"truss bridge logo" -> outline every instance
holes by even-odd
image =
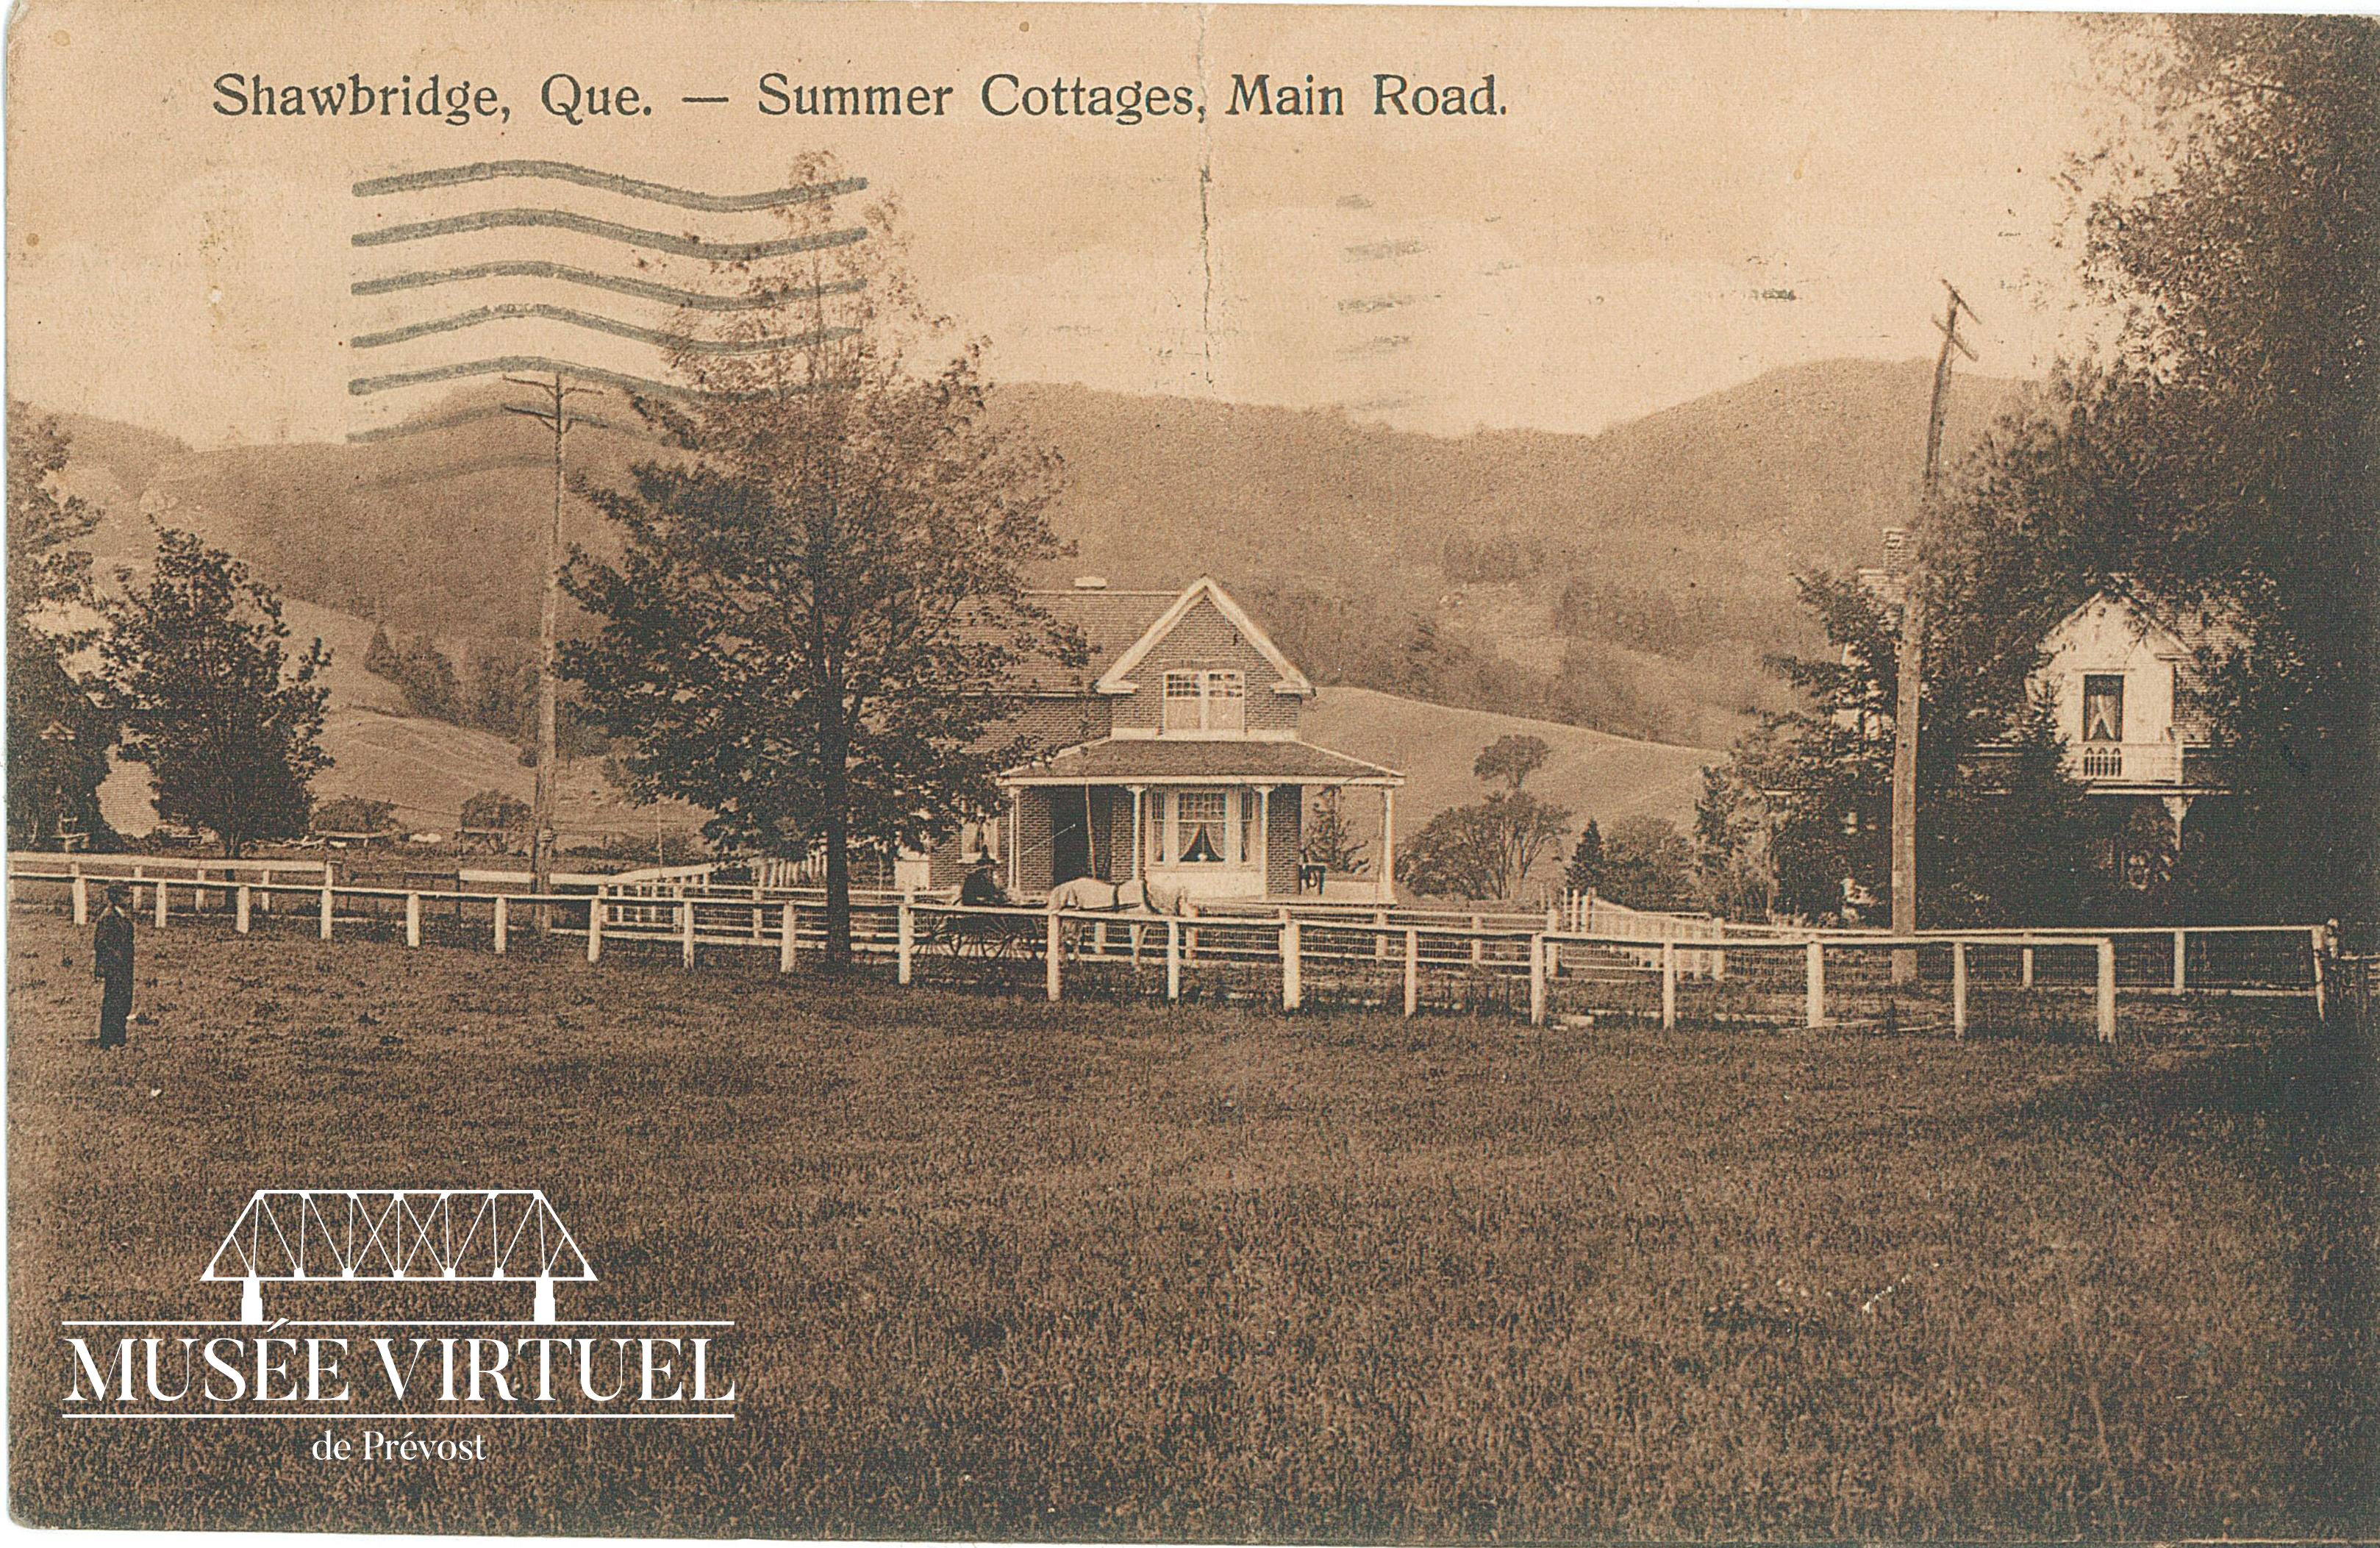
[[[294,1188],[254,1191],[198,1276],[201,1286],[239,1287],[236,1320],[71,1320],[61,1325],[67,1364],[63,1414],[71,1419],[732,1420],[737,1389],[727,1367],[732,1322],[699,1319],[576,1320],[563,1315],[573,1289],[595,1284],[598,1275],[577,1238],[542,1190]],[[327,1299],[362,1302],[385,1316],[312,1316],[310,1310]],[[467,1293],[479,1316],[455,1316],[457,1291]],[[487,1310],[516,1294],[516,1304]]]

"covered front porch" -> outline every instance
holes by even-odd
[[[1296,897],[1302,889],[1301,844],[1308,791],[1361,786],[1378,791],[1381,839],[1378,896],[1386,900],[1393,870],[1396,772],[1294,739],[1246,740],[1120,737],[1087,744],[1002,775],[1009,800],[1006,886],[1013,896],[1034,896],[1064,881],[1087,876],[1117,884],[1138,879],[1167,882],[1198,899]]]

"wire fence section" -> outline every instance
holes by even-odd
[[[1394,1014],[1486,1014],[1574,1023],[1718,1028],[1761,1025],[2113,1040],[2119,998],[2246,995],[2310,1001],[2324,1015],[2335,946],[2325,926],[2242,926],[1935,932],[1902,938],[1870,932],[1710,930],[1649,942],[1636,920],[1615,931],[1546,928],[1565,915],[1463,915],[1423,910],[1277,908],[1176,916],[966,905],[868,893],[848,909],[854,961],[899,982],[995,994]],[[12,868],[13,894],[45,896],[88,924],[101,888],[128,885],[135,917],[156,929],[190,926],[508,953],[525,947],[582,949],[587,958],[675,959],[688,969],[736,960],[789,971],[828,948],[830,915],[817,896],[738,888],[529,893],[270,880],[250,872]],[[2173,1018],[2135,1017],[2145,1035]]]

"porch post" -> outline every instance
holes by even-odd
[[[1384,784],[1381,787],[1381,849],[1378,898],[1383,904],[1394,902],[1393,878],[1395,864],[1394,835],[1394,787]]]
[[[1146,786],[1135,784],[1129,786],[1132,799],[1131,881],[1141,881],[1144,874],[1144,850],[1146,839],[1145,803]]]
[[[1260,896],[1269,896],[1269,796],[1272,786],[1268,784],[1256,786],[1257,798],[1257,867],[1258,873]]]
[[[1019,859],[1022,834],[1021,820],[1021,788],[1013,785],[1009,789],[1008,877],[1007,892],[1013,901],[1020,895],[1021,883]]]

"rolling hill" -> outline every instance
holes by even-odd
[[[1791,606],[1792,572],[1866,562],[1882,526],[1907,518],[1919,478],[1929,367],[1838,360],[1784,370],[1592,436],[1489,431],[1454,439],[1392,431],[1340,414],[1023,384],[999,388],[993,411],[1063,456],[1068,478],[1052,519],[1078,549],[1053,575],[1091,569],[1121,584],[1166,585],[1211,572],[1249,599],[1341,620],[1299,639],[1301,660],[1314,676],[1487,710],[1529,709],[1581,723],[1721,746],[1765,693],[1758,655],[1807,643]],[[541,428],[500,413],[418,435],[362,445],[298,444],[196,450],[135,427],[73,417],[71,485],[109,513],[92,544],[105,570],[145,549],[145,516],[194,529],[237,554],[287,595],[381,621],[394,631],[523,639],[535,631],[539,539],[551,492]],[[1509,538],[1538,558],[1487,603],[1447,567],[1448,538]],[[1670,640],[1633,638],[1623,619],[1560,615],[1563,592],[1580,582],[1624,593],[1674,621]],[[1961,378],[1946,430],[1952,453],[1972,443],[2018,389],[2005,381]],[[591,481],[616,482],[643,444],[592,431],[573,440],[575,468]],[[1449,676],[1414,671],[1395,641],[1417,626],[1435,627],[1475,664]],[[565,536],[601,551],[609,537],[584,501],[570,502]],[[424,421],[497,401],[483,390],[421,406]]]

